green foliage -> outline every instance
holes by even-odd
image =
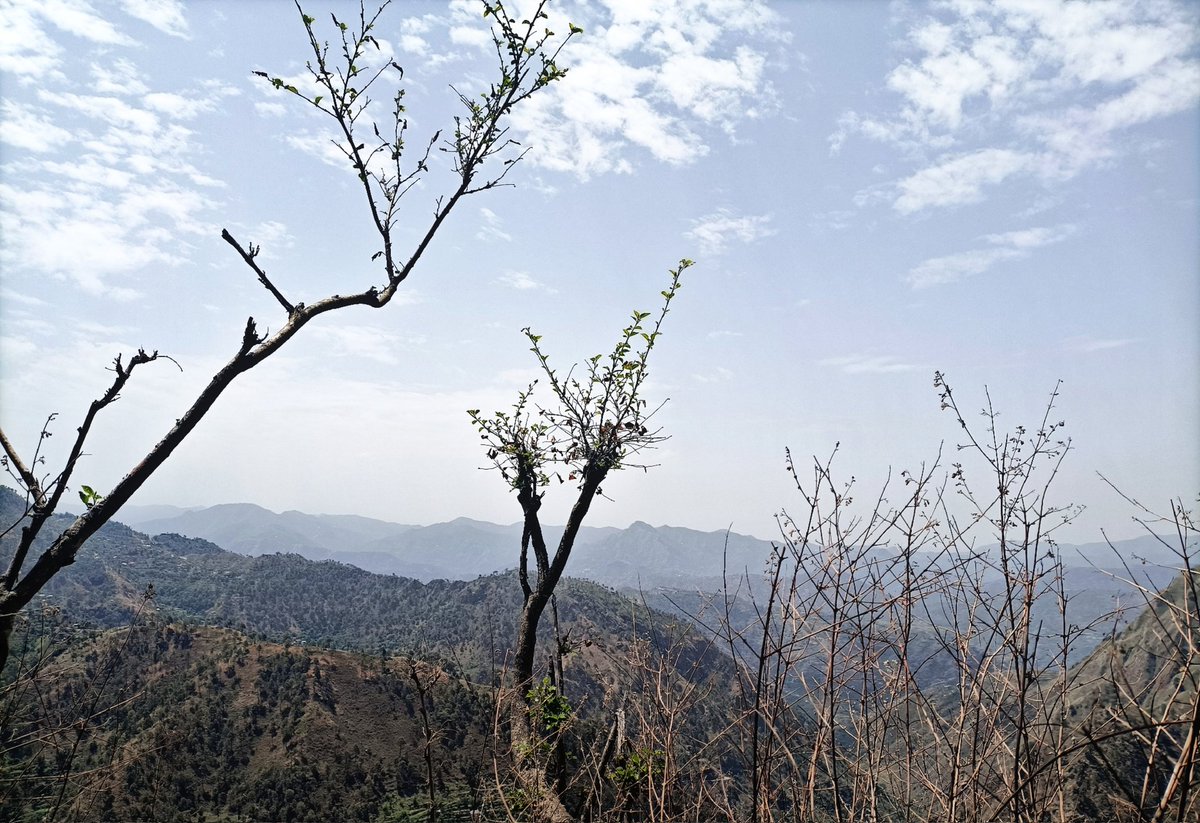
[[[573,710],[569,702],[547,676],[541,682],[527,692],[526,699],[531,722],[537,730],[548,738],[561,732],[573,716]]]
[[[402,278],[407,266],[392,258],[391,231],[398,217],[397,202],[428,172],[434,148],[447,155],[462,184],[449,199],[439,200],[434,213],[439,222],[461,196],[496,187],[526,150],[507,136],[504,118],[529,96],[567,75],[557,62],[564,46],[583,30],[572,24],[566,37],[557,38],[552,30],[539,27],[539,21],[548,18],[541,0],[529,18],[516,21],[501,2],[483,2],[483,16],[489,18],[500,80],[474,96],[452,89],[466,113],[456,116],[450,137],[435,131],[412,161],[406,161],[408,123],[402,65],[385,57],[375,34],[388,1],[371,14],[361,5],[356,21],[346,22],[331,14],[333,48],[319,28],[317,18],[299,10],[313,58],[304,65],[312,84],[307,88],[297,86],[284,77],[259,70],[252,72],[275,88],[295,96],[334,121],[338,137],[333,141],[361,182],[385,247],[370,259],[384,258],[389,280]],[[391,81],[392,119],[385,128],[366,115],[374,93]],[[486,181],[476,180],[482,170],[492,160],[507,156]]]
[[[665,767],[666,756],[662,750],[645,747],[639,747],[629,753],[611,769],[608,776],[622,792],[633,792],[650,780],[661,776]]]
[[[79,496],[86,508],[90,509],[97,504],[102,501],[104,496],[98,493],[91,487],[87,485],[82,485]]]
[[[541,345],[542,338],[527,327],[523,330],[555,402],[550,406],[538,406],[532,399],[537,380],[519,395],[511,411],[497,411],[485,417],[478,408],[467,411],[487,449],[487,455],[511,487],[537,496],[554,479],[561,483],[574,481],[581,489],[588,478],[600,478],[627,465],[629,457],[665,439],[649,426],[658,407],[650,408],[641,393],[648,371],[648,358],[660,338],[663,323],[678,292],[682,273],[695,263],[684,258],[670,273],[669,287],[661,292],[663,304],[652,324],[650,312],[634,311],[610,353],[594,355],[583,363],[581,376],[574,367],[564,374],[554,369]]]

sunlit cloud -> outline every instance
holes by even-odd
[[[732,370],[719,366],[714,366],[708,373],[695,373],[691,376],[695,382],[705,384],[724,383],[734,378],[735,374]]]
[[[223,84],[200,82],[194,91],[153,91],[132,57],[119,52],[133,42],[109,25],[82,36],[76,29],[90,24],[96,12],[87,2],[58,2],[39,5],[36,15],[23,6],[13,6],[19,20],[36,23],[49,41],[62,30],[103,45],[90,64],[91,84],[65,85],[50,74],[30,96],[36,103],[4,103],[1,138],[16,150],[9,162],[21,165],[21,183],[0,183],[0,228],[6,240],[0,250],[0,261],[13,276],[47,276],[69,282],[85,294],[125,301],[140,298],[141,289],[133,278],[148,267],[179,266],[190,254],[189,238],[216,232],[208,220],[217,205],[207,192],[225,184],[191,164],[201,153],[195,133],[183,124],[219,107],[221,99],[238,91]],[[172,4],[142,3],[135,10],[146,15],[165,14],[160,20],[167,26]]]
[[[388,365],[398,365],[402,353],[425,344],[426,340],[422,335],[401,335],[371,326],[342,324],[334,326],[328,325],[315,326],[311,332],[311,337],[318,341],[331,356],[353,360],[366,360]]]
[[[734,242],[747,244],[776,233],[775,229],[770,226],[771,219],[770,215],[737,215],[728,209],[719,209],[715,212],[692,221],[692,228],[685,233],[686,237],[696,241],[704,254],[713,255],[722,253]]]
[[[496,284],[519,291],[529,291],[538,290],[553,294],[557,292],[541,282],[533,278],[529,273],[522,271],[507,271],[495,279]]]
[[[126,13],[151,25],[169,35],[182,38],[189,38],[189,28],[184,12],[184,4],[179,0],[121,0],[121,5]]]
[[[784,38],[776,13],[757,0],[701,0],[685,7],[665,0],[632,4],[619,2],[567,6],[552,12],[549,28],[566,32],[568,20],[583,27],[586,35],[572,43],[562,62],[570,67],[567,77],[514,113],[513,127],[520,139],[536,136],[536,149],[528,156],[532,163],[587,179],[598,174],[631,172],[640,154],[671,165],[688,165],[707,154],[711,128],[734,136],[738,123],[774,112],[779,105],[767,75],[767,46]]]
[[[945,160],[937,165],[926,168],[897,183],[898,195],[892,204],[896,211],[907,214],[930,207],[957,205],[977,202],[983,199],[985,187],[997,185],[1014,174],[1029,168],[1034,158],[1030,154],[1003,149],[986,149]]]
[[[477,239],[487,242],[494,241],[511,242],[512,236],[501,228],[503,221],[495,212],[485,206],[479,209],[482,220],[480,228],[476,235]]]
[[[5,100],[0,105],[0,141],[12,146],[39,153],[48,152],[68,142],[71,138],[70,132],[53,124],[45,110]]]
[[[986,235],[982,239],[989,243],[989,247],[974,249],[925,260],[910,270],[905,279],[912,288],[919,289],[955,282],[985,272],[1000,262],[1027,257],[1035,249],[1060,242],[1074,233],[1074,225],[1063,225],[1052,227],[1039,227]]]
[[[1138,342],[1138,338],[1099,338],[1087,336],[1069,338],[1064,343],[1064,348],[1068,351],[1079,353],[1092,353],[1123,348]]]
[[[1115,139],[1122,130],[1187,111],[1200,102],[1200,63],[1195,54],[1198,27],[1196,7],[1177,3],[1108,2],[1104,3],[1053,2],[1033,3],[1010,1],[992,3],[952,2],[914,12],[900,49],[902,56],[883,82],[897,104],[883,113],[844,112],[829,140],[832,153],[839,153],[853,136],[893,144],[912,157],[931,158],[895,184],[890,201],[900,214],[980,202],[1002,184],[1027,174],[1047,183],[1065,180],[1129,150]]]
[[[862,353],[826,358],[817,362],[819,366],[837,369],[847,374],[885,374],[907,372],[926,368],[922,365],[904,362],[899,357],[892,355],[876,355]]]

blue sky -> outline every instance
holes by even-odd
[[[461,203],[393,305],[323,316],[263,366],[242,377],[134,502],[203,505],[235,501],[425,524],[462,515],[508,523],[519,511],[479,451],[465,409],[506,407],[534,372],[520,329],[531,324],[560,365],[603,351],[632,308],[649,309],[678,258],[695,258],[655,359],[651,399],[671,399],[658,418],[671,439],[653,456],[658,468],[613,479],[591,522],[621,526],[635,520],[773,535],[772,513],[799,503],[784,469],[783,451],[825,457],[840,443],[836,468],[866,491],[946,449],[948,463],[960,435],[931,385],[934,369],[944,371],[966,409],[983,405],[985,385],[1008,425],[1035,424],[1056,381],[1063,380],[1058,411],[1074,441],[1055,498],[1089,507],[1068,538],[1132,535],[1131,510],[1096,474],[1153,507],[1200,491],[1200,279],[1197,6],[1170,2],[995,2],[887,3],[606,0],[555,4],[552,28],[584,27],[563,54],[568,78],[515,114],[511,133],[531,150],[502,188]],[[0,425],[27,454],[47,414],[58,411],[46,467],[61,459],[88,402],[107,386],[110,358],[144,345],[178,360],[143,369],[97,426],[76,480],[104,491],[138,461],[236,348],[247,316],[278,328],[280,309],[220,237],[221,228],[263,247],[262,263],[294,301],[359,290],[383,278],[368,258],[376,249],[354,175],[335,160],[321,118],[250,74],[257,69],[300,79],[308,46],[295,8],[280,2],[6,1],[0,43]],[[486,25],[476,3],[401,3],[387,10],[378,33],[385,57],[404,65],[413,144],[451,121],[455,89],[479,89],[490,79]],[[408,197],[402,238],[422,231],[449,176],[438,165]],[[326,26],[328,9],[349,18],[356,7],[314,2],[305,8]]]

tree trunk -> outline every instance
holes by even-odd
[[[536,798],[532,811],[537,819],[555,823],[568,823],[573,819],[563,805],[544,768],[534,762],[535,732],[530,723],[528,695],[533,687],[538,625],[564,570],[580,527],[608,469],[595,469],[587,473],[553,558],[549,560],[538,517],[541,497],[528,493],[519,495],[525,515],[526,537],[533,545],[538,571],[535,584],[528,586],[527,551],[523,546],[521,571],[525,595],[518,627],[513,666],[513,683],[515,695],[510,716],[513,751],[518,779],[531,798]]]

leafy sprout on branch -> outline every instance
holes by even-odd
[[[523,328],[554,402],[551,406],[538,405],[533,398],[538,379],[521,392],[511,411],[497,411],[486,417],[477,408],[468,412],[487,448],[487,455],[509,485],[520,494],[540,498],[552,478],[561,483],[574,482],[580,490],[614,470],[631,466],[647,469],[649,465],[629,462],[632,457],[666,439],[651,423],[662,404],[651,408],[641,395],[648,372],[648,358],[660,338],[662,326],[680,286],[681,273],[694,263],[684,258],[672,272],[669,286],[660,293],[664,301],[657,315],[635,310],[611,352],[595,355],[561,375],[551,364],[541,345],[541,336]]]

